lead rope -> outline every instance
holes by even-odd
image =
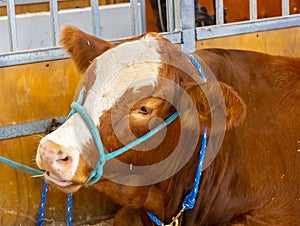
[[[44,213],[47,196],[48,188],[48,183],[45,181],[43,186],[42,195],[40,206],[40,208],[38,220],[38,226],[42,226],[44,217]],[[67,209],[66,220],[67,226],[72,226],[72,205],[73,197],[71,193],[67,195],[69,196],[68,197]],[[84,91],[82,90],[79,94],[78,98],[76,102],[80,104],[84,103],[83,102],[84,96]],[[71,116],[76,112],[72,109],[67,117],[67,119],[71,117]]]
[[[202,145],[201,147],[199,160],[198,167],[196,173],[195,181],[193,189],[191,191],[186,197],[183,202],[183,206],[185,210],[188,210],[193,208],[196,202],[196,199],[198,194],[201,176],[202,174],[203,165],[205,156],[207,140],[207,133],[206,128],[203,135]]]
[[[185,198],[182,203],[182,208],[175,217],[172,218],[172,222],[168,225],[166,225],[159,220],[156,216],[149,212],[147,212],[147,214],[152,221],[157,225],[160,226],[177,226],[179,221],[178,218],[182,215],[185,210],[189,210],[193,208],[196,202],[197,195],[198,195],[201,176],[202,172],[206,149],[207,139],[207,129],[205,128],[203,135],[202,143],[201,145],[199,161],[197,171],[196,170],[195,182],[193,188],[188,194]],[[193,55],[186,53],[186,54],[197,69],[200,74],[201,79],[205,82],[206,82],[206,78],[205,74],[201,65],[198,61]]]
[[[185,210],[189,210],[193,208],[196,202],[197,194],[198,196],[200,182],[203,166],[205,156],[207,140],[207,130],[205,129],[204,131],[201,148],[200,150],[200,154],[198,166],[196,173],[195,180],[193,188],[188,194],[185,198],[182,203],[182,208],[176,216],[172,218],[172,222],[169,224],[170,226],[174,225],[178,225],[178,219],[182,214]],[[156,225],[161,226],[167,226],[159,220],[156,216],[149,212],[147,212],[147,213],[150,218]]]
[[[48,186],[48,182],[45,181],[43,187],[41,201],[39,214],[38,221],[38,226],[42,226],[43,225],[44,217],[45,207],[47,198]],[[68,194],[67,214],[66,219],[67,217],[67,226],[72,226],[72,194]]]
[[[68,201],[67,216],[67,226],[72,226],[72,203],[73,197],[71,193],[69,194],[68,195]]]
[[[41,201],[39,214],[38,221],[38,226],[41,226],[43,224],[44,214],[45,206],[47,197],[48,185],[48,184],[45,180],[43,187]]]

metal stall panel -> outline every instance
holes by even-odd
[[[55,46],[57,43],[59,32],[59,28],[64,25],[71,25],[76,26],[88,33],[93,33],[95,28],[92,18],[98,17],[92,13],[91,15],[91,8],[83,8],[81,9],[60,10],[58,14],[53,11],[51,14],[57,19],[51,19],[50,14],[50,12],[35,13],[16,15],[16,28],[12,28],[13,32],[18,32],[12,37],[15,37],[14,46],[18,46],[20,50],[28,50]],[[132,29],[131,7],[129,3],[124,3],[115,5],[99,6],[99,12],[101,16],[99,31],[101,38],[108,39],[108,40],[129,37],[133,36]],[[10,52],[9,43],[9,33],[3,32],[0,36],[0,54],[6,52]],[[0,31],[6,31],[8,26],[8,21],[6,16],[0,18]],[[138,11],[136,20],[141,21],[142,14],[141,13],[141,5],[137,3],[137,11]],[[142,28],[138,28],[136,34],[143,32]],[[29,32],[33,29],[34,27],[34,32]],[[59,16],[59,25],[57,20]],[[1,57],[0,59],[0,68],[1,66]]]

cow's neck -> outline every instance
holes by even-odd
[[[199,157],[199,153],[200,152],[196,151],[195,152],[191,159],[181,171],[174,177],[172,182],[170,182],[171,187],[170,190],[171,192],[168,193],[170,197],[166,197],[167,203],[165,206],[165,213],[166,211],[164,223],[170,223],[172,219],[172,217],[176,216],[178,213],[182,208],[182,203],[187,194],[190,192],[194,185],[196,172],[197,170],[198,163]],[[190,211],[185,211],[183,215],[184,216],[189,212],[194,211],[192,210],[188,210]],[[200,199],[201,193],[200,195],[200,190],[197,199]],[[196,149],[199,150],[200,146],[199,144]],[[192,221],[191,217],[189,217],[189,221]],[[202,181],[202,176],[201,179]]]
[[[226,192],[231,189],[226,189],[230,186],[231,176],[235,174],[232,172],[233,168],[233,164],[229,164],[230,158],[229,154],[234,152],[230,150],[225,151],[221,148],[213,162],[207,168],[203,173],[197,202],[194,210],[197,215],[187,212],[185,216],[187,220],[184,222],[188,222],[192,220],[198,223],[193,225],[204,225],[210,222],[213,226],[215,221],[221,218],[224,219],[229,218],[230,220],[229,212],[226,212],[226,216],[223,216],[223,213],[218,210],[221,209],[226,209],[230,203],[228,203],[229,198],[231,194]],[[230,137],[228,140],[228,131],[225,135],[223,143],[231,142]]]
[[[108,196],[113,199],[116,203],[122,206],[129,206],[136,209],[146,209],[147,211],[151,211],[161,218],[165,218],[165,209],[164,205],[165,201],[165,194],[166,190],[160,190],[169,185],[157,186],[158,185],[143,186],[128,186],[120,184],[108,180],[106,181],[101,181],[93,186],[103,192]],[[130,175],[125,179],[132,180],[139,180],[135,175]]]
[[[100,182],[94,185],[95,188],[103,192],[121,206],[130,206],[137,209],[143,209],[152,213],[164,222],[166,223],[170,223],[172,219],[178,212],[181,208],[182,201],[192,188],[194,183],[199,156],[199,150],[195,152],[191,159],[183,168],[183,169],[174,176],[167,180],[154,185],[144,186],[129,186],[118,184],[108,180]],[[135,175],[128,175],[126,179],[131,180],[144,180]],[[197,150],[200,148],[200,143],[197,148]]]

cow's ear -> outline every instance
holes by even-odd
[[[221,82],[219,82],[220,87],[222,91],[224,97],[226,108],[227,129],[228,128],[232,128],[233,126],[235,127],[241,124],[244,120],[246,116],[246,106],[244,102],[237,92],[230,86],[225,84]]]
[[[71,56],[80,72],[85,72],[93,60],[107,50],[113,45],[106,41],[91,35],[85,33],[79,29],[75,27],[69,26],[64,26],[61,31],[60,43],[65,50],[71,54]]]
[[[233,127],[241,124],[245,118],[246,114],[246,105],[236,91],[231,87],[221,82],[213,82],[205,84],[201,85],[201,87],[197,85],[189,87],[186,91],[192,100],[194,105],[196,107],[201,126],[206,126],[210,127],[211,122],[212,118],[212,111],[217,111],[216,115],[218,118],[223,111],[225,102],[226,114],[226,128],[229,129]],[[193,117],[191,117],[188,113],[184,115],[182,120],[190,121],[188,120]],[[217,118],[212,120],[218,120]]]

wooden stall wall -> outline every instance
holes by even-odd
[[[226,37],[211,39],[200,41],[197,42],[197,49],[212,48],[240,49],[249,50],[271,54],[276,55],[288,56],[293,57],[300,57],[300,27],[294,27],[292,28],[281,29],[261,32],[246,34],[238,35]]]
[[[0,127],[62,116],[66,116],[70,110],[70,104],[73,100],[77,84],[81,77],[77,71],[72,61],[68,60],[51,61],[47,62],[0,68]],[[43,183],[43,178],[34,178],[29,174],[19,171],[0,163],[0,225],[36,225],[37,221]],[[91,188],[86,188],[74,194],[73,213],[73,221],[74,225],[80,225],[91,222],[98,222],[102,219],[112,217],[117,207],[109,198]],[[10,139],[0,141],[0,155],[15,161],[22,163],[31,167],[36,168],[35,159],[36,152],[39,141],[44,134],[33,135]],[[67,204],[67,195],[50,185],[50,189],[46,205],[45,214],[46,221],[44,225],[60,225],[64,223],[66,218]]]

